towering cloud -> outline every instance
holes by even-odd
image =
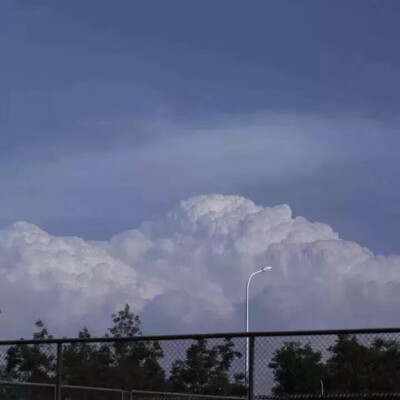
[[[35,319],[44,318],[57,334],[71,334],[84,324],[99,332],[104,331],[110,313],[128,301],[142,317],[146,333],[243,330],[244,283],[251,272],[266,264],[274,266],[273,270],[257,277],[252,286],[251,327],[258,330],[386,325],[399,325],[400,256],[381,257],[355,243],[343,241],[326,224],[312,223],[301,217],[293,218],[290,207],[285,205],[270,208],[255,205],[252,201],[236,196],[209,195],[194,197],[182,202],[158,221],[145,223],[138,228],[115,236],[106,242],[90,243],[78,238],[54,237],[28,223],[17,223],[0,233],[0,307],[4,311],[0,318],[0,337],[27,336]]]

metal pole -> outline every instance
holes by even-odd
[[[249,377],[248,396],[248,400],[253,400],[254,396],[254,350],[255,338],[251,337],[249,341]]]
[[[61,395],[62,375],[62,342],[57,342],[57,355],[56,376],[56,400],[61,400]]]
[[[269,270],[273,268],[269,266],[267,266],[251,274],[248,279],[246,289],[246,311],[245,315],[246,321],[245,325],[246,329],[246,333],[250,332],[249,331],[249,292],[250,282],[253,276],[254,276],[259,273],[268,271]],[[246,339],[246,343],[245,372],[245,380],[246,388],[248,385],[249,363],[249,338],[247,335]]]
[[[246,287],[246,302],[245,321],[245,325],[246,333],[250,332],[249,331],[249,292],[250,282],[253,276],[258,273],[258,271],[251,274],[248,279]],[[249,362],[249,338],[250,337],[246,336],[246,347],[245,368],[245,377],[246,387],[248,386],[248,382]]]

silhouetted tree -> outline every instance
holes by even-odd
[[[111,379],[111,368],[113,363],[113,359],[110,345],[106,343],[102,344],[79,342],[65,345],[63,349],[63,366],[62,370],[63,376],[63,384],[99,387],[113,387]],[[62,391],[66,398],[78,398],[82,400],[97,399],[106,399],[107,397],[104,393],[98,392],[94,393],[89,391],[81,391],[74,389],[66,389]],[[86,328],[79,332],[78,337],[82,339],[90,338],[90,334]]]
[[[367,346],[360,344],[355,336],[345,335],[340,335],[337,339],[335,345],[329,348],[332,355],[327,362],[329,377],[329,385],[333,391],[348,392],[355,393],[367,391],[370,385],[370,378],[372,374],[373,359],[372,355]]]
[[[320,393],[320,380],[324,381],[325,393],[361,393],[384,392],[400,392],[400,344],[395,341],[378,338],[370,344],[362,344],[355,335],[339,335],[334,345],[328,348],[330,354],[325,364],[320,352],[313,350],[309,344],[303,346],[297,342],[289,342],[275,352],[269,365],[273,370],[274,377],[276,384],[272,391],[276,394],[313,393]]]
[[[379,338],[374,341],[370,349],[374,360],[371,381],[371,390],[379,392],[393,392],[400,393],[400,345],[398,342],[391,340],[385,340]]]
[[[24,344],[10,347],[7,351],[4,373],[9,379],[19,380],[27,382],[31,382],[48,383],[52,381],[54,377],[56,357],[54,346],[45,344]],[[53,339],[44,325],[43,321],[38,320],[35,324],[38,329],[33,335],[33,339]]]
[[[119,386],[129,389],[144,390],[164,390],[166,383],[164,369],[159,365],[159,361],[163,356],[163,351],[158,341],[138,341],[124,342],[116,342],[112,343],[113,367],[113,376]],[[140,329],[140,321],[139,317],[131,312],[129,305],[126,305],[124,309],[113,315],[112,319],[114,324],[109,330],[110,335],[115,338],[140,336],[142,333]]]
[[[62,355],[62,380],[64,384],[123,389],[161,390],[165,388],[166,382],[164,369],[159,365],[159,360],[164,356],[160,344],[156,341],[147,342],[143,341],[125,341],[110,343],[92,343],[83,341],[64,345]],[[5,360],[5,364],[0,372],[3,379],[42,383],[54,383],[56,367],[56,345],[34,344],[12,346],[8,349]],[[128,304],[123,309],[112,316],[113,324],[105,337],[133,337],[141,335],[140,320],[130,309]],[[85,400],[110,398],[108,393],[63,389],[64,398]],[[39,330],[33,335],[33,339],[48,339],[52,338],[42,321],[38,321],[36,325]],[[89,331],[85,328],[78,333],[79,338],[86,339],[91,337]],[[43,398],[43,392],[38,395],[29,397],[33,400]]]
[[[80,385],[115,388],[150,390],[162,390],[165,386],[165,374],[158,361],[164,356],[159,342],[129,341],[109,343],[75,343],[65,346],[63,353],[63,369],[64,381],[70,385]],[[126,337],[133,337],[141,335],[140,320],[130,309],[128,304],[123,309],[112,316],[113,325],[105,336],[117,338]],[[78,333],[80,338],[90,338],[89,330],[85,329]]]
[[[400,346],[398,342],[381,339],[376,339],[370,346],[361,344],[358,340],[356,336],[342,335],[338,337],[334,346],[329,349],[332,353],[332,355],[327,362],[329,377],[328,385],[331,387],[331,391],[351,392],[355,393],[364,392],[392,392],[400,390]]]
[[[1,372],[1,379],[9,381],[37,382],[38,383],[53,383],[55,375],[56,352],[54,346],[43,344],[23,344],[9,347],[6,353],[5,362]],[[0,399],[12,400],[24,397],[28,394],[31,400],[40,400],[47,394],[48,388],[20,387],[18,388],[9,386],[2,389],[0,393]],[[53,339],[42,321],[38,320],[35,324],[38,330],[33,335],[33,339]]]
[[[194,393],[221,395],[244,395],[246,391],[244,384],[244,375],[240,374],[232,375],[230,371],[233,362],[242,356],[240,352],[234,350],[234,344],[231,339],[225,339],[223,344],[209,347],[205,339],[200,339],[186,350],[186,360],[177,360],[173,364],[169,381],[171,386],[174,391],[180,391]]]
[[[273,393],[279,395],[283,394],[320,393],[321,384],[320,381],[325,379],[326,373],[326,368],[321,360],[322,356],[320,352],[313,350],[310,344],[303,345],[298,342],[286,342],[284,346],[275,352],[269,365],[272,369],[276,384],[273,388]]]

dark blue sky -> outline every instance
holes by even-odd
[[[305,1],[183,1],[108,1],[2,0],[0,7],[1,90],[0,205],[0,228],[16,220],[28,220],[55,234],[74,234],[94,239],[103,238],[146,220],[158,217],[176,202],[192,195],[213,192],[240,194],[264,205],[289,203],[295,214],[328,223],[344,237],[366,245],[376,252],[399,253],[400,199],[399,179],[400,43],[400,4],[397,0]]]

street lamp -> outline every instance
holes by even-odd
[[[253,276],[260,273],[265,272],[272,269],[272,267],[270,266],[266,266],[251,274],[248,279],[246,289],[246,333],[250,332],[249,331],[249,292],[250,282]],[[246,356],[245,375],[246,383],[248,383],[249,361],[249,338],[247,335],[246,340]]]

